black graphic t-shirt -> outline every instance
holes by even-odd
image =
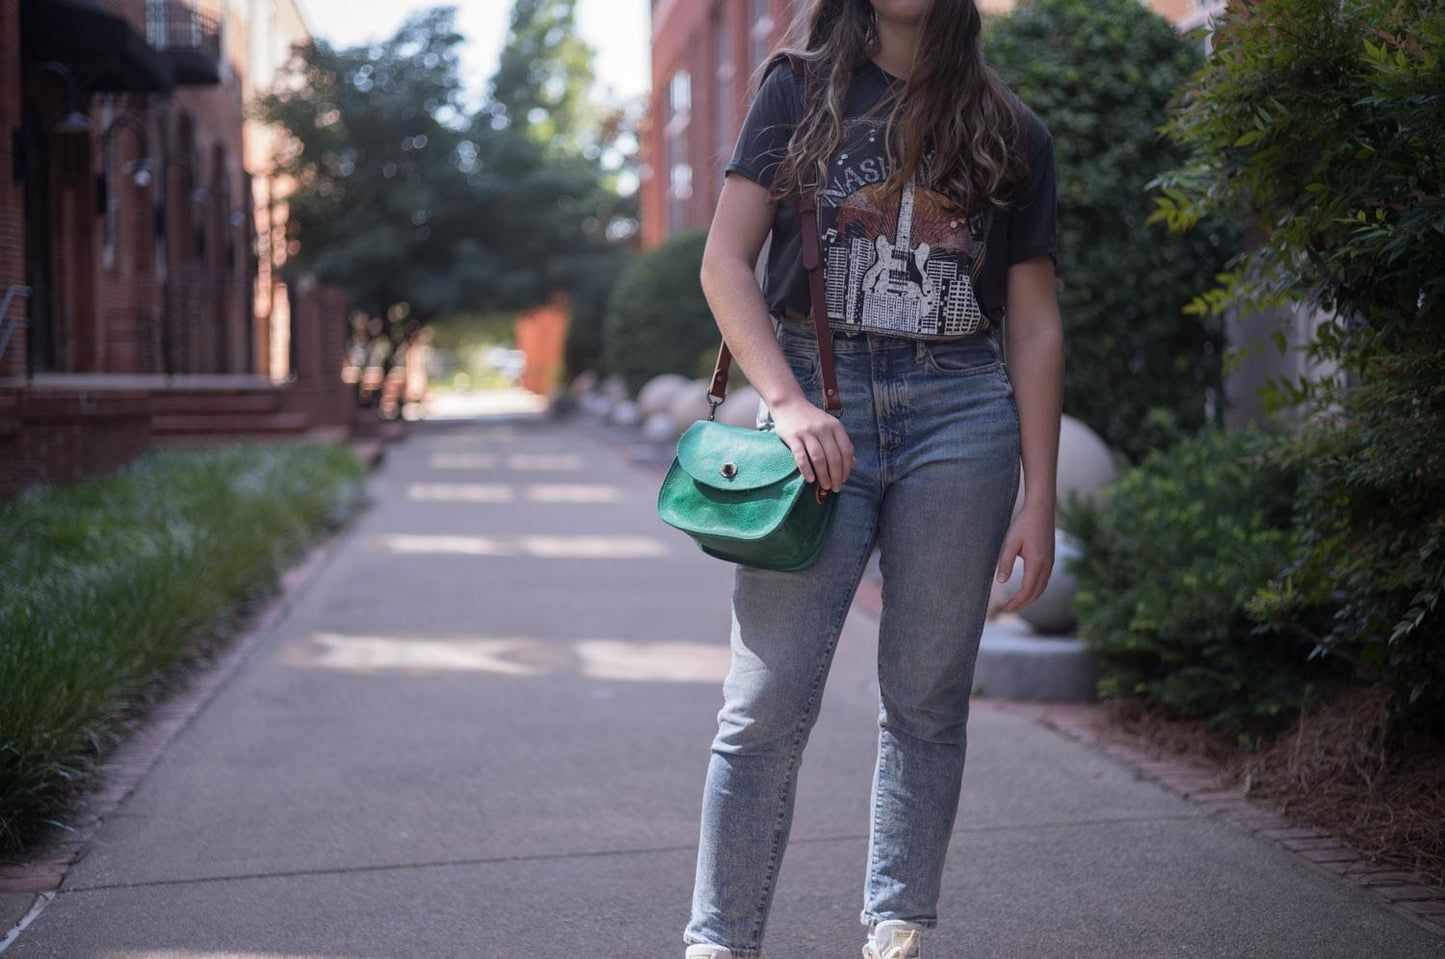
[[[882,187],[890,171],[884,136],[889,95],[902,82],[868,60],[856,71],[845,102],[844,140],[829,159],[827,184],[819,193],[819,226],[829,320],[833,328],[915,338],[939,339],[966,336],[1000,323],[1005,308],[1008,266],[1056,251],[1056,203],[1052,139],[1042,122],[1029,112],[1026,140],[1031,183],[1022,204],[1009,209],[966,216],[950,213],[945,196],[909,180],[898,197],[885,198]],[[749,112],[727,171],[769,187],[803,109],[803,80],[785,62],[769,72]],[[771,313],[799,322],[810,316],[809,288],[801,259],[800,225],[794,199],[777,204],[763,292]]]

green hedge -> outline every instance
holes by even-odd
[[[347,445],[333,445],[239,446],[200,451],[166,451],[146,455],[119,472],[63,488],[37,488],[0,507],[0,777],[0,849],[15,849],[37,826],[63,809],[102,749],[113,743],[123,717],[144,702],[160,677],[222,629],[245,601],[274,585],[287,563],[322,531],[337,526],[363,502],[363,469]]]
[[[1212,431],[1154,453],[1105,488],[1100,506],[1077,502],[1063,509],[1063,522],[1079,542],[1083,556],[1072,564],[1079,588],[1075,603],[1080,635],[1101,667],[1100,695],[1164,705],[1181,715],[1209,720],[1216,727],[1253,736],[1272,733],[1309,698],[1318,680],[1343,676],[1340,662],[1311,656],[1314,640],[1306,625],[1323,614],[1301,609],[1300,618],[1271,626],[1259,623],[1250,610],[1257,597],[1296,556],[1293,505],[1300,477],[1299,467],[1277,468],[1264,460],[1278,436],[1256,429],[1233,432]]]
[[[696,230],[676,234],[659,245],[634,257],[619,277],[608,302],[602,342],[603,370],[622,375],[633,392],[658,374],[671,373],[697,377],[700,357],[710,350],[715,354],[720,335],[702,293],[699,276],[706,231]]]
[[[1215,219],[1179,236],[1146,223],[1154,208],[1149,181],[1182,160],[1185,151],[1157,135],[1172,96],[1203,61],[1197,46],[1137,0],[1037,0],[989,23],[984,45],[990,64],[1048,126],[1053,136],[1057,171],[1060,299],[1067,353],[1064,410],[1084,421],[1114,449],[1137,461],[1147,452],[1199,431],[1220,408],[1224,330],[1221,318],[1183,311],[1209,285],[1238,247],[1238,231]]]
[[[1304,550],[1261,603],[1261,612],[1286,621],[1311,604],[1332,603],[1336,614],[1316,632],[1320,650],[1358,663],[1360,679],[1390,687],[1397,718],[1434,726],[1436,736],[1445,736],[1445,393],[1445,95],[1445,7],[1436,0],[1257,0],[1228,6],[1216,37],[1216,54],[1191,84],[1167,133],[1189,153],[1183,165],[1160,178],[1159,218],[1185,229],[1207,216],[1252,214],[1259,224],[1259,241],[1242,264],[1200,303],[1215,311],[1287,304],[1312,311],[1310,341],[1299,345],[1293,316],[1274,333],[1279,346],[1303,346],[1314,371],[1308,378],[1274,383],[1269,395],[1280,405],[1296,405],[1312,426],[1279,452],[1282,459],[1306,464],[1297,513]]]

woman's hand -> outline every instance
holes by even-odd
[[[839,492],[856,462],[853,446],[841,423],[837,418],[813,404],[800,392],[769,407],[777,435],[790,448],[805,479],[833,492]]]
[[[1040,506],[1032,506],[1026,501],[1024,507],[1014,519],[1006,535],[997,571],[998,582],[1007,582],[1017,557],[1022,557],[1024,564],[1022,586],[1013,598],[1000,608],[1002,612],[1013,612],[1029,604],[1041,596],[1050,578],[1054,561],[1054,513],[1052,502]]]

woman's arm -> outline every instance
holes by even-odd
[[[1022,589],[1001,609],[1012,612],[1039,598],[1047,584],[1053,567],[1056,485],[1063,370],[1062,328],[1055,290],[1053,260],[1045,255],[1010,266],[1008,275],[1007,300],[1006,354],[1020,420],[1022,470],[1024,477],[1024,503],[1007,533],[998,568],[998,581],[1006,581],[1018,556],[1024,560]]]
[[[774,208],[764,187],[740,175],[726,176],[703,255],[700,283],[729,350],[770,409],[777,435],[790,447],[806,480],[838,492],[854,464],[854,450],[839,420],[810,402],[804,395],[777,344],[766,305],[754,275],[754,264],[772,225]]]

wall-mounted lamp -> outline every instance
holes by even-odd
[[[65,86],[67,99],[67,111],[55,124],[51,129],[58,134],[79,134],[89,132],[91,125],[88,116],[79,109],[75,80],[69,68],[57,61],[45,61],[36,65],[37,70],[53,73],[60,77]]]
[[[143,157],[129,162],[122,168],[125,173],[131,175],[135,185],[142,188],[149,186],[153,179],[155,163],[151,157]]]
[[[111,161],[111,142],[119,130],[126,129],[134,134],[138,142],[140,157],[125,164],[122,168],[123,172],[132,176],[136,186],[141,187],[149,185],[151,181],[155,162],[149,155],[147,131],[144,124],[135,117],[123,115],[114,118],[102,135],[102,153],[104,162],[108,171]]]
[[[103,132],[101,138],[102,172],[96,175],[96,201],[98,214],[104,214],[110,206],[109,190],[110,172],[112,166],[113,140],[118,131],[124,129],[131,131],[136,136],[141,157],[128,162],[121,168],[123,173],[131,176],[136,187],[144,188],[151,183],[154,160],[148,156],[148,137],[145,125],[135,118],[123,115],[114,118]]]

